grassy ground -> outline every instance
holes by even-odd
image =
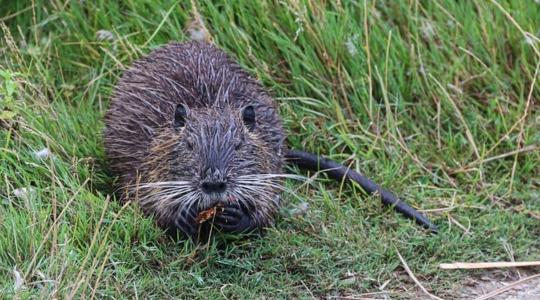
[[[398,256],[398,251],[427,290],[444,298],[454,298],[463,280],[479,273],[438,270],[438,263],[460,261],[540,260],[540,86],[538,75],[540,59],[540,4],[536,1],[335,1],[229,1],[222,3],[178,1],[127,0],[123,1],[0,1],[0,114],[1,118],[0,141],[0,298],[22,297],[95,298],[163,298],[177,296],[184,298],[327,297],[383,291],[393,298],[411,298],[418,295]],[[203,19],[214,43],[225,49],[272,91],[279,102],[291,146],[325,154],[362,171],[425,212],[441,227],[439,235],[430,235],[354,187],[340,185],[319,176],[314,186],[287,183],[300,197],[288,196],[282,218],[263,238],[225,241],[221,238],[202,246],[170,240],[133,205],[121,207],[111,194],[113,179],[107,174],[101,135],[103,117],[112,88],[123,70],[137,58],[168,41],[189,39],[188,27],[198,15]],[[303,202],[310,204],[306,215],[292,218],[288,212]],[[35,153],[47,147],[49,153]]]

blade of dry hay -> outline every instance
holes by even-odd
[[[540,261],[533,261],[529,262],[489,262],[469,263],[465,262],[445,263],[440,264],[438,268],[445,269],[473,269],[496,268],[500,268],[521,267],[540,266]]]

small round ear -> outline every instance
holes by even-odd
[[[242,114],[243,121],[246,127],[251,131],[255,130],[256,122],[256,116],[254,108],[252,105],[248,105],[243,109]]]
[[[187,111],[184,105],[182,104],[178,104],[175,110],[174,115],[173,126],[175,129],[179,129],[185,126],[187,115]]]

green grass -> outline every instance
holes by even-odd
[[[465,278],[479,274],[474,271],[441,271],[437,266],[441,262],[474,261],[540,260],[540,85],[537,71],[540,60],[540,5],[533,1],[343,1],[229,1],[222,3],[195,1],[214,42],[234,57],[273,92],[280,106],[291,147],[320,153],[354,167],[406,199],[412,206],[425,211],[440,227],[439,235],[430,235],[355,187],[337,184],[320,175],[312,186],[287,183],[300,197],[287,196],[283,215],[275,228],[262,238],[225,240],[221,236],[205,246],[171,240],[133,205],[122,207],[111,194],[114,179],[107,174],[101,135],[104,115],[112,89],[122,71],[136,59],[167,42],[189,40],[186,29],[193,18],[192,2],[133,0],[117,1],[22,1],[0,0],[0,85],[2,121],[0,131],[0,298],[85,298],[220,298],[302,298],[353,295],[384,290],[393,298],[413,298],[410,289],[414,287],[397,255],[398,250],[420,281],[431,292],[451,299]],[[291,218],[286,212],[305,200],[310,206],[305,216]],[[96,39],[99,29],[114,33],[113,41]],[[34,152],[47,147],[53,156],[37,159]]]

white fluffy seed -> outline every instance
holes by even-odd
[[[309,205],[307,202],[303,202],[299,204],[298,203],[297,207],[292,210],[291,211],[291,215],[296,217],[301,216],[306,214],[309,209]]]
[[[536,40],[530,36],[529,35],[525,35],[525,43],[527,43],[527,44],[532,46],[533,45],[536,43]]]
[[[44,148],[42,149],[34,152],[34,156],[39,159],[43,159],[47,158],[52,157],[52,153],[48,148]]]
[[[24,280],[19,271],[18,272],[16,265],[13,269],[14,281],[14,290],[17,291],[22,288],[24,284]]]
[[[96,33],[96,38],[101,41],[107,40],[109,41],[113,41],[117,38],[115,38],[115,34],[110,31],[106,30],[98,30]]]
[[[13,195],[18,198],[25,198],[35,193],[35,189],[30,187],[29,188],[23,187],[25,188],[18,188],[14,190],[13,191]]]

